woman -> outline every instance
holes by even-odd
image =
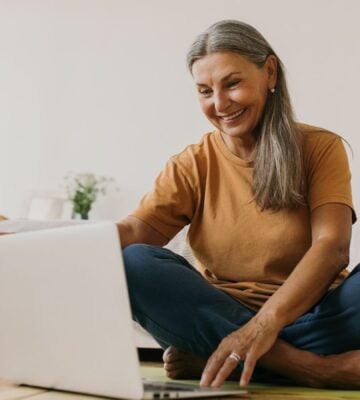
[[[240,385],[248,384],[256,365],[306,385],[321,387],[360,388],[360,266],[349,277],[344,270],[348,263],[352,222],[356,220],[351,197],[350,174],[346,154],[340,137],[322,129],[295,123],[280,59],[259,32],[249,25],[236,21],[222,21],[213,25],[194,42],[188,54],[188,64],[196,85],[202,111],[216,129],[171,159],[157,179],[153,190],[145,196],[137,210],[118,225],[120,233],[134,318],[157,339],[165,350],[164,358],[167,375],[172,378],[202,376],[200,384],[204,386],[220,386],[230,375],[241,376]],[[197,261],[196,270],[183,258],[162,247],[179,231],[190,223],[188,239]]]

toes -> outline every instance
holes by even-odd
[[[169,347],[163,352],[162,359],[165,364],[167,362],[168,354],[170,350],[170,347]]]
[[[163,358],[162,356],[164,362],[166,362],[170,361],[170,357],[171,358],[173,354],[176,349],[173,347],[171,346],[169,347],[164,351],[163,356]]]
[[[170,371],[166,371],[166,377],[174,380],[183,378],[185,375],[183,370],[181,369],[175,369],[177,370]]]
[[[179,366],[177,364],[165,362],[163,368],[166,370],[164,371],[170,372],[176,370],[180,369],[179,368]]]
[[[171,346],[164,351],[163,356],[163,360],[165,363],[169,362],[173,362],[178,360],[181,359],[181,355],[179,351],[175,348]]]

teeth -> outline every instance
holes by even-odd
[[[243,109],[239,111],[234,113],[227,116],[221,116],[221,118],[225,121],[229,121],[234,119],[240,116],[245,110],[246,109]]]

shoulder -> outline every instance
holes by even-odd
[[[303,145],[305,150],[315,150],[320,147],[326,146],[335,142],[342,140],[341,136],[333,132],[323,128],[310,125],[302,123],[298,123],[297,125]]]
[[[331,203],[339,203],[344,204],[353,209],[351,190],[351,174],[347,154],[341,136],[325,129],[302,124],[298,125],[303,139],[304,161],[304,169],[306,181],[307,200],[311,211],[321,205]],[[353,211],[353,222],[357,219]]]
[[[213,158],[215,150],[214,140],[214,132],[209,132],[202,136],[201,140],[197,143],[188,145],[180,152],[169,158],[165,166],[159,175],[157,181],[166,182],[171,185],[175,183],[176,186],[179,182],[184,185],[191,187],[193,191],[198,191],[200,184],[206,176],[209,160]]]
[[[209,132],[204,134],[199,142],[195,144],[191,144],[185,147],[185,149],[178,153],[174,155],[170,158],[170,162],[178,165],[186,169],[190,168],[196,168],[204,165],[205,160],[209,158],[214,151],[214,132]]]
[[[303,155],[305,163],[313,162],[317,159],[321,158],[323,154],[337,150],[343,153],[344,148],[342,141],[342,137],[338,134],[323,128],[309,125],[301,123],[297,124],[300,135],[302,146]]]

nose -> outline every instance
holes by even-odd
[[[217,91],[219,92],[215,92],[213,97],[214,101],[214,106],[217,113],[221,113],[227,110],[231,104],[231,98],[230,98],[228,93],[223,91]]]

